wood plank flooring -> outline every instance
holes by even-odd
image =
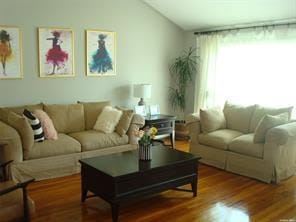
[[[201,164],[199,170],[198,195],[194,199],[191,193],[170,190],[162,193],[133,202],[128,203],[121,206],[119,220],[121,222],[133,222],[137,221],[146,222],[204,222],[249,222],[266,221],[296,222],[296,177],[292,177],[278,185],[266,184],[261,182]],[[90,198],[84,203],[80,203],[80,175],[71,176],[32,183],[29,187],[29,195],[35,201],[36,207],[36,212],[32,217],[32,222],[49,222],[53,221],[78,222],[88,222],[92,221],[105,222],[111,222],[111,214],[109,205],[99,198]],[[188,152],[188,142],[178,141],[177,144],[178,149]],[[183,186],[189,189],[189,186]]]

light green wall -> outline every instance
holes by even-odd
[[[23,62],[24,80],[0,80],[0,106],[16,105],[41,102],[48,103],[72,103],[78,100],[84,101],[111,100],[114,105],[122,105],[133,106],[138,100],[131,95],[131,85],[135,83],[151,83],[153,88],[153,97],[147,101],[151,104],[160,104],[162,112],[169,112],[168,95],[169,80],[168,67],[169,62],[181,52],[183,47],[183,31],[151,8],[139,0],[18,0],[0,0],[0,25],[15,25],[20,27],[23,34]],[[52,27],[73,28],[75,35],[75,62],[76,78],[45,79],[38,77],[37,27]],[[85,29],[97,29],[117,31],[117,76],[109,77],[85,77]]]

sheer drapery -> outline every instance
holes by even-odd
[[[198,89],[197,94],[198,99],[196,108],[208,107],[218,105],[224,105],[225,99],[242,104],[252,104],[256,103],[268,106],[283,106],[294,105],[296,108],[296,27],[281,27],[279,28],[273,28],[255,29],[244,31],[238,31],[234,33],[224,33],[208,35],[203,35],[198,38],[200,49],[200,64],[199,77],[197,80]]]

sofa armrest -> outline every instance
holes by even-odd
[[[129,143],[132,144],[137,144],[138,142],[138,137],[135,136],[134,131],[136,131],[143,127],[145,124],[145,118],[143,116],[136,114],[134,114],[134,115],[129,128],[127,133],[129,138]]]
[[[265,139],[266,143],[274,143],[279,145],[283,145],[287,143],[289,138],[293,138],[292,137],[296,138],[296,122],[292,122],[271,128],[266,134],[266,138]]]
[[[186,126],[189,131],[189,135],[191,139],[194,138],[201,133],[201,129],[200,122],[199,114],[197,113],[193,113],[186,116]]]
[[[12,127],[1,121],[0,122],[0,144],[5,144],[5,147],[2,149],[0,149],[0,155],[1,161],[5,162],[10,160],[14,160],[14,162],[19,162],[23,161],[23,152],[21,139],[17,131]]]

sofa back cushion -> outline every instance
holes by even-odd
[[[24,155],[25,156],[28,154],[34,143],[34,136],[33,131],[29,123],[25,117],[17,114],[13,112],[9,112],[8,117],[8,124],[14,128],[15,129],[16,129],[19,134],[21,138]]]
[[[111,102],[110,101],[94,102],[79,102],[78,100],[78,103],[82,104],[84,108],[85,122],[85,126],[86,130],[89,130],[93,129],[94,126],[99,115],[102,111],[105,106],[111,106]]]
[[[28,105],[12,107],[1,107],[0,110],[0,120],[6,123],[8,123],[8,114],[9,112],[13,112],[17,114],[22,115],[24,110],[26,109],[32,112],[32,111],[36,109],[40,109],[43,110],[43,105],[41,102],[40,104]]]
[[[200,109],[200,119],[202,132],[207,133],[220,129],[225,129],[226,127],[226,122],[224,114],[221,108],[215,107],[214,108],[206,109]]]
[[[255,132],[255,130],[261,119],[266,115],[276,115],[287,112],[289,116],[289,120],[290,120],[293,107],[277,108],[264,107],[262,106],[256,105],[254,112],[251,119],[249,130],[249,132]]]
[[[70,104],[68,105],[44,105],[44,111],[48,114],[52,121],[54,125],[54,126],[58,133],[68,133],[77,132],[85,130],[84,109],[82,104]]]
[[[255,108],[255,105],[249,106],[244,106],[233,104],[226,102],[224,108],[224,113],[226,120],[226,128],[239,131],[243,133],[248,133],[249,129],[249,126],[251,119],[253,113]]]

